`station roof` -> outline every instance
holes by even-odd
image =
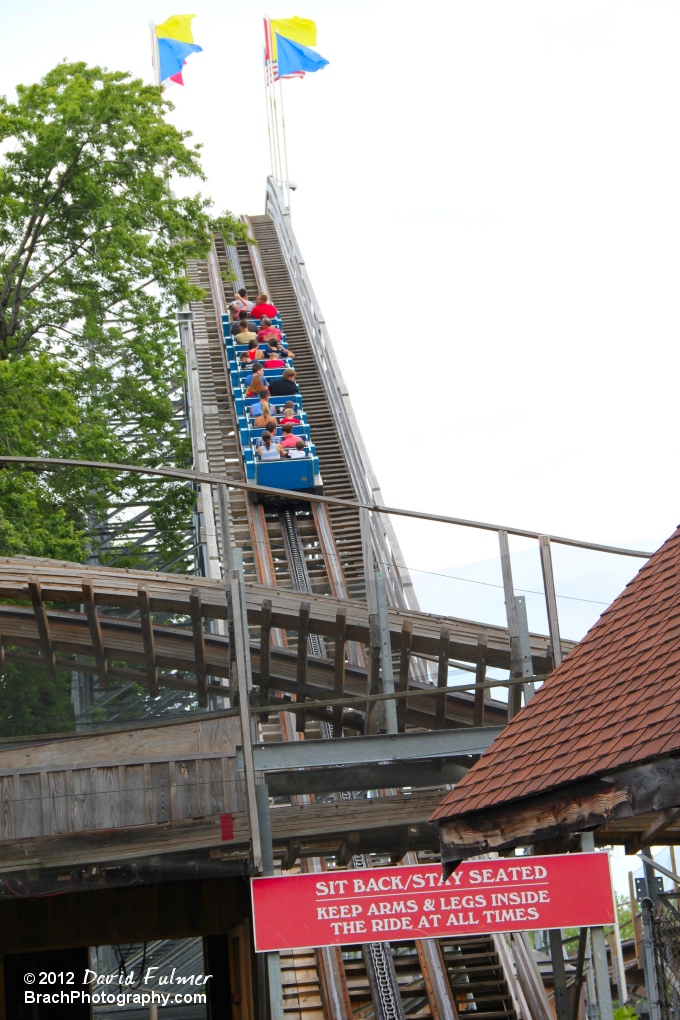
[[[432,815],[431,820],[441,821],[502,806],[616,769],[680,750],[680,526],[650,559],[552,675]]]

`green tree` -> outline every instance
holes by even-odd
[[[197,146],[164,119],[170,105],[159,89],[127,75],[77,63],[61,63],[36,84],[18,87],[16,101],[0,98],[0,448],[3,454],[49,456],[158,465],[165,463],[188,464],[190,451],[178,428],[172,400],[181,385],[184,366],[172,309],[202,295],[184,273],[189,259],[205,257],[217,229],[229,244],[245,229],[229,214],[215,219],[208,201],[199,194],[177,198],[168,185],[175,179],[203,178]],[[127,476],[71,470],[47,474],[12,468],[0,472],[0,554],[27,553],[80,560],[97,549],[96,523],[115,503],[149,503],[164,558],[171,559],[179,551],[179,523],[186,520],[194,498],[191,489]]]

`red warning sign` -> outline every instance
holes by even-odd
[[[600,852],[536,857],[517,857],[463,862],[444,883],[439,864],[314,873],[251,880],[256,950],[260,952],[277,950],[462,935],[483,934],[536,929],[597,926],[615,923],[615,913],[608,855]]]

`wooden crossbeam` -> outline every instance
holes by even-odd
[[[487,640],[486,636],[482,636],[478,637],[477,651],[476,670],[475,674],[476,684],[480,685],[484,683],[486,678]],[[473,726],[480,727],[484,725],[485,689],[480,686],[475,690],[474,703]]]
[[[205,641],[200,590],[194,586],[190,591],[190,614],[192,629],[195,658],[195,670],[199,705],[203,707],[207,706],[207,693],[206,656]]]
[[[40,582],[36,577],[29,577],[27,581],[29,593],[32,603],[38,631],[42,655],[44,659],[49,673],[52,677],[56,677],[56,659],[50,633],[50,628],[44,604]]]
[[[146,586],[140,584],[137,591],[146,670],[150,696],[156,698],[159,692],[158,675],[156,660],[154,638],[149,599],[149,593]]]
[[[631,855],[636,854],[646,846],[650,845],[654,842],[658,842],[658,837],[674,824],[680,815],[680,808],[674,808],[662,810],[646,829],[625,844],[626,855]]]
[[[268,705],[270,696],[271,662],[272,599],[264,599],[262,605],[262,612],[260,628],[260,660],[259,664],[260,684],[260,705]],[[262,721],[266,722],[268,717],[265,715]]]
[[[448,683],[450,632],[448,628],[442,627],[440,636],[439,647],[439,656],[437,682],[437,686],[442,692],[437,698],[435,716],[434,729],[444,728],[446,720],[446,690]]]
[[[108,665],[105,655],[101,626],[95,603],[94,587],[91,577],[83,577],[82,582],[83,602],[88,624],[95,659],[101,686],[108,687],[109,678]]]
[[[408,690],[408,685],[413,629],[412,621],[405,619],[402,626],[401,639],[399,673],[397,689],[399,693]],[[397,719],[399,732],[405,732],[406,718],[409,701],[405,698],[397,703]]]
[[[347,619],[346,611],[340,609],[336,615],[336,625],[334,659],[334,698],[344,698],[345,672],[345,654]],[[343,734],[343,709],[340,705],[333,709],[333,738],[340,738]]]
[[[302,602],[299,609],[298,628],[297,671],[296,679],[297,683],[296,702],[304,702],[306,698],[308,655],[308,644],[310,613],[310,603]],[[305,733],[306,713],[303,711],[296,711],[296,732]]]

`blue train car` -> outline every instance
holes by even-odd
[[[248,346],[237,342],[237,337],[231,334],[228,316],[222,316],[222,323],[231,389],[236,411],[238,431],[247,480],[263,486],[300,492],[311,491],[320,494],[324,490],[318,460],[303,405],[303,396],[299,391],[295,397],[270,397],[270,404],[281,412],[287,400],[294,400],[296,417],[300,419],[300,424],[294,426],[293,434],[303,440],[305,447],[304,456],[292,458],[287,455],[278,460],[261,460],[258,451],[261,441],[262,430],[254,427],[253,406],[258,403],[258,397],[248,397],[246,383],[249,373],[249,367],[241,368],[241,353],[248,351]],[[270,381],[282,376],[285,367],[293,367],[290,359],[286,359],[283,366],[265,370],[265,379]],[[286,341],[280,316],[272,321],[282,332],[285,346]],[[272,439],[276,443],[281,437],[280,425]],[[261,344],[259,348],[266,351],[267,344]]]

